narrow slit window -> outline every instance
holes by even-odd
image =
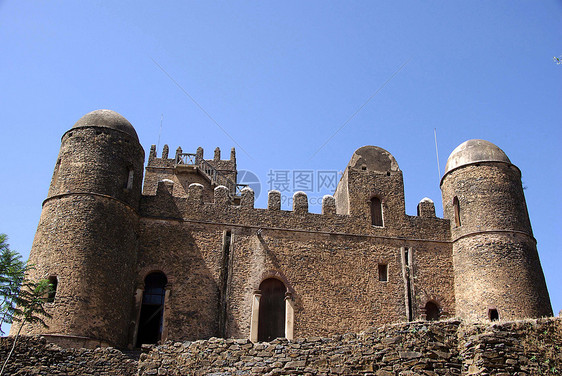
[[[498,321],[499,319],[499,314],[497,309],[493,308],[488,310],[488,314],[490,321]]]
[[[372,225],[381,227],[383,226],[382,205],[380,198],[376,197],[373,197],[370,202],[371,210],[371,215]]]
[[[47,297],[46,302],[50,303],[54,303],[58,285],[58,278],[55,276],[50,276],[48,279],[49,283],[51,287],[47,295]]]
[[[460,213],[460,206],[459,201],[457,196],[456,195],[453,199],[454,218],[455,222],[455,226],[457,227],[461,226]]]
[[[378,264],[378,271],[379,281],[383,282],[387,282],[388,280],[388,265],[386,264]]]
[[[131,190],[133,188],[134,174],[134,170],[131,168],[129,168],[128,173],[128,177],[126,187],[127,190]]]

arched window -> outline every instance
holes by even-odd
[[[382,205],[380,198],[376,197],[372,197],[370,201],[371,217],[373,227],[374,226],[383,226]]]
[[[498,321],[499,319],[499,314],[497,309],[493,308],[492,308],[488,310],[488,314],[490,321]]]
[[[460,211],[460,206],[459,201],[457,196],[456,195],[453,199],[454,218],[456,227],[461,226]]]
[[[435,303],[430,301],[428,302],[427,302],[425,306],[426,320],[431,321],[435,321],[439,320],[440,314],[440,309],[438,305]]]
[[[279,337],[285,337],[285,323],[286,311],[285,295],[287,290],[284,284],[279,280],[274,278],[270,278],[263,281],[260,285],[261,296],[259,306],[258,335],[258,341],[270,341]]]
[[[165,295],[165,287],[167,283],[167,278],[162,272],[155,272],[146,276],[145,281],[145,285],[139,321],[136,347],[139,347],[143,344],[155,344],[161,339],[163,324],[163,314]]]
[[[58,285],[58,278],[55,276],[50,276],[48,279],[49,283],[51,286],[51,288],[47,296],[46,302],[53,303],[55,300],[56,293]]]

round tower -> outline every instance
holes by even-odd
[[[453,258],[455,285],[456,315],[469,320],[480,320],[515,319],[548,316],[553,314],[529,219],[522,186],[520,170],[512,164],[504,152],[494,144],[483,140],[469,140],[457,147],[449,157],[441,183],[444,217],[450,220],[453,245]]]
[[[138,210],[141,192],[144,153],[133,126],[123,117],[114,111],[98,110],[87,114],[62,136],[61,146],[47,198],[44,202],[29,261],[34,267],[31,273],[31,279],[49,278],[56,287],[56,291],[48,297],[47,310],[53,317],[47,321],[48,329],[38,325],[25,325],[23,332],[44,334],[59,342],[89,346],[98,345],[127,346],[128,334],[133,295],[133,277],[137,246]]]

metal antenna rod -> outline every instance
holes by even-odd
[[[159,149],[160,151],[159,143],[160,145],[160,141],[162,129],[163,114],[161,114],[161,120],[159,133],[157,145],[157,149],[156,147],[157,153]]]
[[[437,143],[436,128],[434,128],[434,137],[435,141],[436,155],[438,171],[438,179],[442,178],[441,177],[439,161],[438,148]]]

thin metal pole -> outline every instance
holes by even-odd
[[[438,171],[438,179],[442,178],[441,177],[439,161],[438,149],[437,140],[436,132],[436,128],[434,128],[434,135],[435,143],[436,155]]]

